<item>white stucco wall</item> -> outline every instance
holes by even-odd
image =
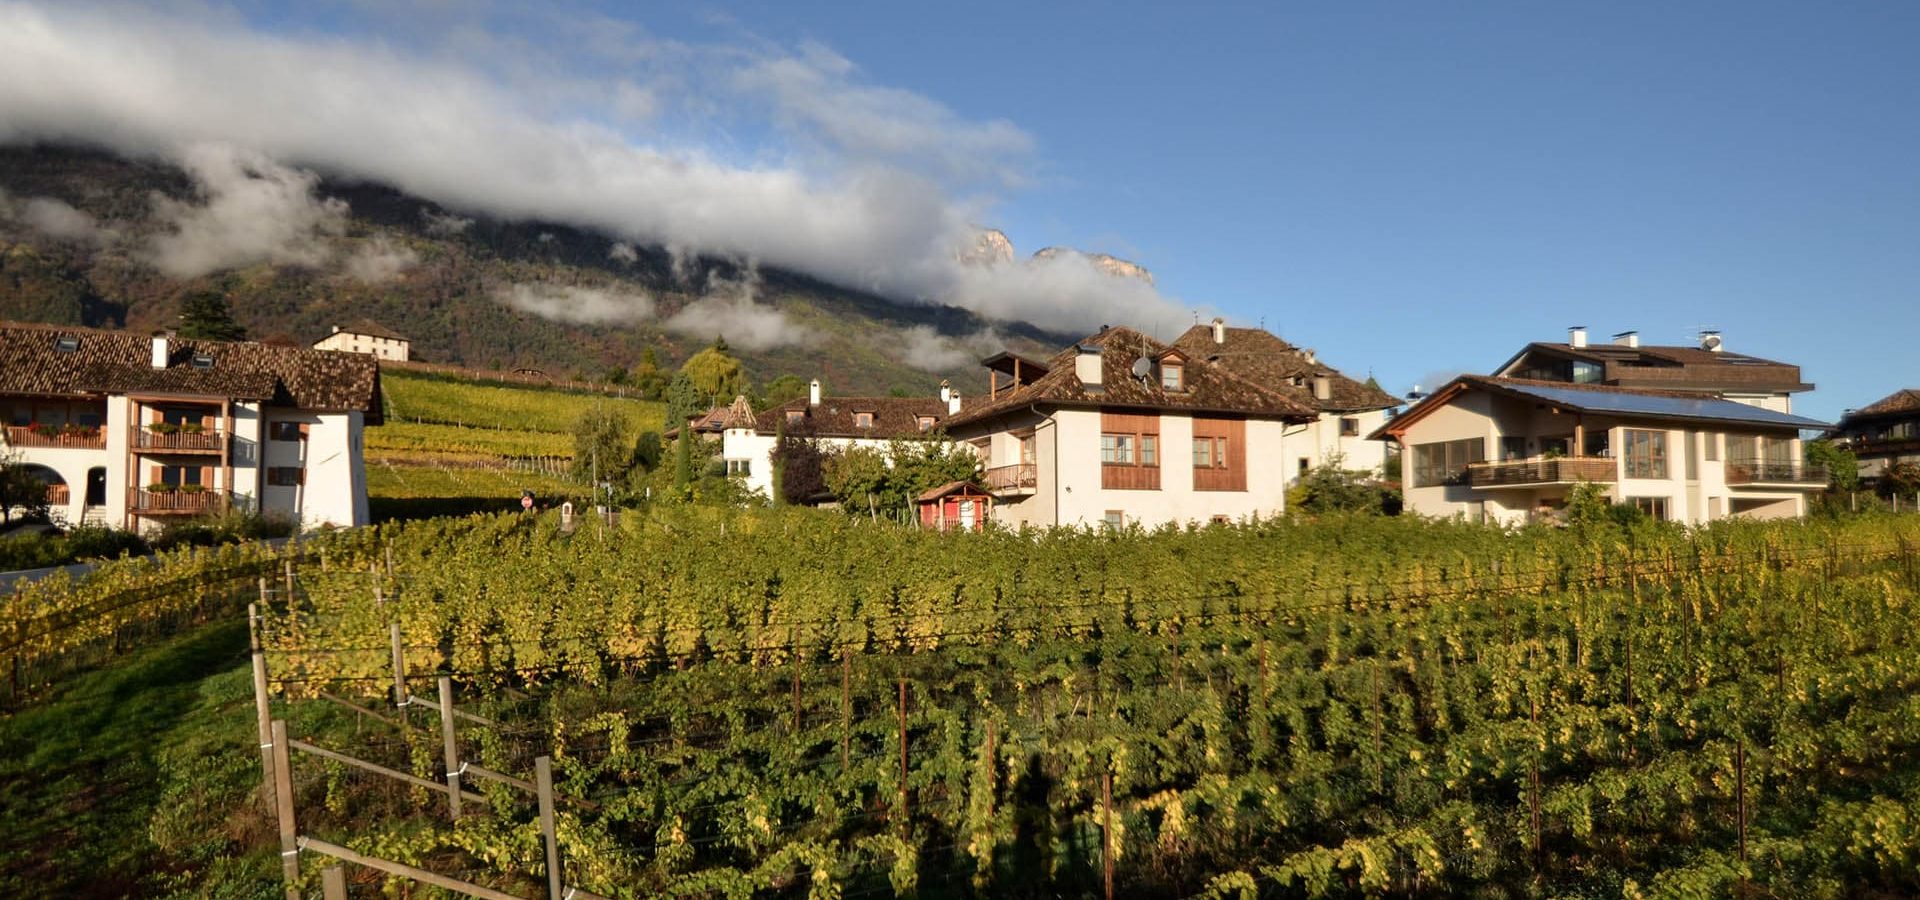
[[[1236,520],[1276,515],[1283,511],[1290,474],[1284,465],[1276,466],[1271,460],[1289,457],[1283,442],[1284,424],[1278,421],[1250,420],[1246,422],[1246,491],[1195,491],[1192,486],[1192,417],[1182,414],[1164,413],[1159,416],[1160,489],[1156,490],[1113,490],[1103,488],[1100,455],[1101,413],[1096,410],[1056,410],[1053,415],[1055,442],[1041,442],[1039,459],[1041,490],[1045,494],[1055,469],[1047,455],[1054,454],[1058,464],[1057,492],[1052,492],[1059,512],[1050,524],[1073,527],[1096,527],[1102,525],[1109,510],[1121,511],[1127,523],[1150,527],[1166,524],[1206,523],[1217,515]]]
[[[364,443],[364,415],[359,411],[319,413],[287,410],[268,410],[260,429],[263,451],[261,468],[256,474],[263,512],[294,516],[304,529],[328,524],[342,527],[365,524],[369,521],[363,453]],[[289,422],[307,425],[305,441],[278,441],[270,439],[272,423]],[[297,467],[303,470],[303,484],[288,486],[269,484],[266,469],[277,467]]]
[[[398,361],[408,361],[410,357],[410,341],[386,338],[341,331],[327,336],[313,345],[315,349],[361,353]]]

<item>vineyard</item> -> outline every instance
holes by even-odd
[[[1898,896],[1920,891],[1920,649],[1914,611],[1920,521],[1901,519],[1513,535],[1469,526],[1386,520],[1211,528],[1150,534],[941,535],[866,526],[812,513],[686,509],[563,531],[551,515],[403,523],[334,538],[258,621],[269,683],[291,731],[419,779],[410,789],[329,766],[294,765],[301,826],[337,845],[531,897],[545,885],[542,833],[558,834],[557,885],[605,896],[1334,896],[1452,894],[1590,896]],[[448,824],[443,786],[454,768],[529,780],[536,755],[552,758],[557,825],[544,831],[512,783],[467,778],[465,814]],[[347,735],[342,722],[430,687],[450,674],[444,731],[397,717]]]

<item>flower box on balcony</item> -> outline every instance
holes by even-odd
[[[177,490],[177,486],[170,484],[157,482],[148,485],[147,489],[150,493],[167,494],[171,494]]]
[[[155,434],[164,435],[171,435],[181,432],[181,426],[175,423],[163,422],[155,422],[148,425],[148,430]]]

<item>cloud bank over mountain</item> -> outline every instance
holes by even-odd
[[[201,202],[159,201],[155,211],[170,227],[148,256],[163,271],[188,275],[255,261],[312,262],[338,228],[342,211],[314,192],[315,172],[381,182],[462,213],[561,222],[604,231],[618,240],[778,266],[903,300],[952,304],[985,315],[1075,331],[1107,322],[1181,321],[1188,313],[1143,281],[1112,276],[1078,254],[1014,264],[961,263],[995,191],[1018,189],[1034,160],[1034,140],[1011,122],[968,120],[930,98],[865,81],[856,64],[821,46],[691,45],[658,40],[619,20],[554,22],[573,38],[564,46],[468,27],[440,47],[328,33],[275,34],[248,26],[237,13],[186,5],[173,15],[134,7],[0,3],[0,142],[73,141],[182,164],[195,178]],[[737,298],[700,312],[699,321],[731,321],[763,341],[778,321]],[[700,122],[746,120],[760,139],[750,152],[709,139]],[[364,277],[392,277],[396,259],[363,264]]]

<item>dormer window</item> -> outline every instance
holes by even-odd
[[[79,346],[79,337],[76,335],[70,335],[65,334],[57,336],[55,344],[55,351],[59,353],[76,353]]]
[[[1164,390],[1171,391],[1184,391],[1184,368],[1180,363],[1169,361],[1163,363],[1161,369],[1161,385]]]
[[[789,424],[799,424],[804,420],[805,414],[805,410],[792,409],[785,412],[786,422]]]
[[[871,428],[873,425],[873,412],[855,412],[853,415],[854,424],[856,428]]]
[[[214,365],[214,358],[209,355],[196,353],[191,358],[191,367],[197,370],[210,370]]]
[[[918,423],[919,430],[923,432],[931,430],[937,422],[934,416],[919,416]]]

